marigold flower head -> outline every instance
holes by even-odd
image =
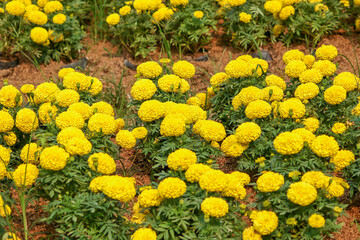
[[[138,114],[141,120],[145,122],[151,122],[155,120],[159,119],[163,117],[165,113],[165,107],[162,102],[155,100],[147,100],[141,104],[139,110],[138,109]]]
[[[66,166],[68,159],[71,156],[64,149],[59,147],[60,146],[53,146],[51,147],[46,148],[41,152],[40,157],[40,163],[41,167],[48,170],[57,171],[61,170]]]
[[[31,144],[26,144],[22,149],[20,153],[20,157],[23,162],[26,163],[37,164],[39,160],[40,154],[40,152],[42,148],[35,143],[29,143]]]
[[[320,157],[331,157],[335,155],[339,150],[339,146],[337,142],[333,137],[325,135],[321,135],[319,136],[318,136],[311,142],[310,147],[313,152]]]
[[[330,159],[330,163],[336,164],[335,165],[335,171],[340,171],[351,164],[351,163],[355,161],[355,156],[351,151],[347,150],[340,150]]]
[[[246,190],[244,187],[244,183],[242,180],[244,179],[239,179],[239,176],[234,174],[226,174],[227,181],[227,185],[226,186],[222,192],[221,195],[227,197],[232,197],[239,200],[240,199],[244,199],[246,196]]]
[[[66,144],[63,146],[65,146],[65,150],[71,155],[76,155],[83,156],[87,154],[92,150],[92,146],[91,142],[86,139],[86,138],[78,136],[79,137],[74,137],[68,140]]]
[[[60,91],[60,90],[56,84],[51,82],[46,82],[37,86],[35,90],[33,91],[34,95],[34,99],[33,99],[35,104],[38,104],[46,102],[53,102],[56,100],[56,96]]]
[[[274,14],[275,13],[279,13],[281,11],[282,7],[282,2],[280,1],[268,1],[266,2],[265,2],[264,6],[265,10]]]
[[[295,14],[295,8],[292,6],[287,6],[283,8],[282,8],[279,14],[280,19],[284,21],[288,19],[291,16]]]
[[[333,81],[333,85],[337,85],[341,86],[348,92],[352,91],[359,87],[359,82],[360,84],[359,78],[355,75],[349,72],[342,72],[335,77]]]
[[[65,23],[66,19],[66,16],[64,14],[60,13],[58,14],[56,14],[52,19],[53,23],[60,25],[63,25],[61,24]]]
[[[279,190],[284,183],[284,177],[278,173],[272,172],[271,173],[270,171],[265,173],[259,177],[256,183],[259,190],[259,191],[264,192],[274,192]]]
[[[272,108],[270,104],[265,101],[261,100],[257,100],[250,102],[247,106],[245,110],[246,117],[250,119],[265,118],[271,114]]]
[[[214,87],[218,85],[227,81],[230,77],[229,75],[223,72],[219,72],[215,74],[211,77],[210,82],[210,84]]]
[[[23,93],[28,94],[32,92],[35,88],[33,84],[25,84],[21,86],[20,91]]]
[[[344,87],[336,85],[334,85],[325,90],[324,94],[324,98],[326,102],[332,105],[336,105],[341,103],[342,102],[346,99],[346,91]]]
[[[175,7],[182,5],[182,6],[186,6],[189,2],[189,0],[170,0],[170,4]]]
[[[163,75],[158,81],[158,85],[161,90],[165,92],[180,92],[184,93],[189,90],[187,87],[185,88],[184,89],[185,85],[188,85],[187,81],[183,79],[182,80],[179,76],[171,74],[165,74],[167,75]]]
[[[228,212],[229,207],[227,202],[223,199],[215,197],[208,197],[203,201],[201,205],[201,209],[204,214],[212,217],[216,217],[216,218],[225,216]]]
[[[270,86],[263,89],[262,90],[262,96],[263,96],[262,100],[269,101],[280,101],[282,100],[284,95],[283,91],[280,87],[276,86]]]
[[[113,199],[117,200],[121,202],[128,202],[132,200],[135,196],[136,194],[136,190],[134,185],[136,181],[132,178],[128,178],[115,175],[114,176],[110,176],[104,179],[104,183],[102,188],[102,192],[107,196]]]
[[[201,188],[207,191],[215,192],[219,192],[223,191],[226,187],[227,183],[227,177],[225,173],[219,170],[217,170],[211,169],[211,170],[204,173],[200,178],[199,183]]]
[[[12,174],[12,177],[16,186],[19,187],[25,186],[26,187],[30,186],[35,183],[35,181],[38,176],[39,172],[38,168],[34,165],[30,163],[26,163],[28,164],[20,164]]]
[[[324,77],[325,76],[331,76],[335,73],[337,69],[335,64],[328,60],[319,60],[315,62],[312,67],[314,69],[318,69]]]
[[[139,229],[135,231],[133,235],[131,236],[131,240],[145,240],[143,239],[151,240],[155,240],[157,239],[157,235],[155,231],[149,228],[139,228]]]
[[[296,204],[303,206],[307,206],[314,202],[316,200],[317,196],[317,191],[315,187],[308,183],[304,182],[297,182],[291,184],[287,192],[287,196],[290,201]]]
[[[59,12],[63,10],[63,6],[61,2],[59,1],[50,1],[46,3],[44,7],[44,11],[46,14],[50,14],[55,12]]]
[[[180,77],[186,79],[192,78],[195,74],[195,70],[196,72],[194,65],[186,61],[179,61],[175,63],[174,64],[172,68],[172,69],[174,73],[175,74]]]
[[[299,77],[299,81],[304,84],[307,83],[320,83],[322,81],[323,77],[322,73],[317,69],[309,69],[301,73]]]
[[[197,162],[197,158],[196,154],[192,151],[187,149],[181,148],[173,152],[168,156],[167,160],[167,164],[169,168],[176,171],[179,170],[183,171],[188,169],[189,167]]]
[[[242,13],[239,13],[239,18],[240,22],[247,23],[249,23],[250,22],[252,18],[251,14],[248,14],[244,12],[240,12]]]
[[[66,111],[61,113],[56,117],[55,121],[56,125],[59,129],[63,129],[69,127],[75,127],[80,129],[84,127],[85,122],[83,118],[78,112],[72,111]]]
[[[0,90],[0,104],[7,108],[13,108],[22,104],[22,96],[20,92],[12,85],[6,85],[8,86],[3,86]]]
[[[6,145],[11,146],[15,145],[16,141],[17,141],[17,137],[15,133],[13,132],[8,132],[4,134],[3,137],[4,142],[5,140]]]
[[[242,123],[236,130],[236,131],[235,135],[239,143],[246,145],[253,141],[254,141],[260,137],[261,133],[261,128],[256,123],[252,122],[244,122],[246,123]]]
[[[297,49],[293,49],[295,50],[290,50],[285,53],[282,58],[282,59],[285,64],[289,64],[291,61],[296,60],[301,60],[301,61],[303,60],[305,56],[303,52],[302,52]]]
[[[315,139],[315,135],[310,131],[305,128],[299,128],[295,129],[291,132],[297,134],[301,136],[304,142],[306,142],[310,143]]]
[[[323,174],[322,172],[318,171],[311,171],[307,172],[302,176],[301,181],[311,184],[313,186],[318,189],[320,188],[324,188],[328,183],[328,177]]]
[[[11,131],[13,127],[15,122],[13,118],[8,112],[4,111],[0,111],[0,132],[3,133]]]
[[[93,96],[96,96],[102,91],[103,87],[103,86],[102,82],[98,79],[94,77],[89,76],[88,78],[91,84],[89,91],[88,89],[89,93]]]
[[[113,174],[116,170],[116,165],[114,159],[109,155],[105,153],[94,153],[96,154],[92,154],[88,159],[88,164],[90,168],[94,171],[104,174]]]
[[[167,178],[166,178],[160,182],[158,188],[159,194],[162,198],[169,199],[174,199],[182,196],[186,191],[186,183],[180,179],[179,178],[169,177]]]
[[[235,96],[232,102],[232,104],[235,110],[239,108],[242,105],[246,106],[251,102],[257,100],[263,99],[263,94],[262,90],[256,87],[252,86],[248,87],[241,89],[240,93]]]
[[[207,165],[206,165],[199,163],[201,164],[195,164],[189,165],[189,166],[185,173],[186,180],[192,183],[195,182],[199,182],[201,176],[208,171],[212,170],[210,169],[212,168]]]
[[[279,77],[275,75],[271,74],[271,75],[266,76],[265,81],[267,86],[277,86],[283,90],[283,92],[286,88],[286,83],[283,78]]]
[[[142,208],[143,207],[149,207],[160,206],[162,199],[159,194],[159,190],[157,189],[147,189],[149,190],[142,191],[138,197],[138,201]]]
[[[153,79],[161,75],[161,74],[163,70],[161,66],[157,63],[157,62],[149,61],[139,65],[136,70],[137,70],[137,73],[146,78]]]
[[[116,129],[116,123],[114,117],[107,114],[99,113],[95,113],[95,114],[91,116],[88,122],[88,127],[90,131],[95,132],[101,132],[106,135],[114,133]]]
[[[6,4],[5,9],[10,15],[19,16],[23,14],[24,14],[25,10],[25,4],[20,1],[11,1]]]
[[[278,225],[278,219],[277,215],[273,212],[269,211],[260,211],[258,212],[257,212],[256,216],[253,220],[253,226],[256,231],[260,234],[263,235],[268,235],[275,231]]]
[[[227,137],[226,137],[222,143],[221,146],[221,150],[226,156],[235,157],[239,157],[248,147],[248,145],[243,144],[239,143],[236,136],[235,135],[231,135]]]
[[[78,92],[74,90],[70,89],[64,89],[57,94],[56,98],[57,104],[61,107],[69,107],[71,104],[79,102],[80,98],[80,96]]]
[[[88,91],[89,88],[91,83],[89,77],[82,73],[76,72],[72,72],[65,75],[63,81],[63,86],[68,89],[71,89],[77,91]]]
[[[278,135],[275,139],[273,143],[275,148],[278,153],[285,155],[289,155],[296,154],[302,150],[303,148],[303,138],[299,135],[295,133],[289,132],[283,132]]]
[[[321,228],[325,225],[325,221],[324,217],[318,214],[313,214],[309,217],[308,221],[309,225],[313,228]]]
[[[229,6],[230,7],[234,7],[242,5],[246,3],[246,0],[227,0],[226,2]]]
[[[256,232],[254,227],[253,226],[245,228],[242,234],[243,239],[256,240],[262,240],[262,236],[258,233]]]
[[[292,60],[286,65],[285,70],[285,74],[290,77],[295,78],[299,78],[299,77],[303,72],[307,70],[307,68],[304,62],[300,60]]]
[[[155,93],[157,90],[156,86],[151,80],[147,79],[143,79],[136,81],[134,85],[132,87],[130,92],[132,97],[136,100],[141,101],[150,99]]]
[[[311,99],[317,96],[320,90],[318,86],[314,83],[312,82],[308,82],[310,83],[305,83],[298,86],[295,91],[295,97],[296,97],[303,101]]]
[[[305,106],[299,99],[295,98],[290,98],[281,103],[280,102],[279,110],[280,116],[283,118],[302,118],[305,114],[305,110],[306,112]]]
[[[232,60],[226,65],[225,70],[226,74],[227,74],[231,77],[236,78],[243,77],[247,77],[251,75],[252,73],[252,69],[250,64],[249,63],[242,60]]]
[[[315,54],[317,59],[322,60],[328,60],[332,61],[338,54],[337,48],[335,46],[331,45],[323,45],[317,49]]]
[[[29,134],[37,129],[39,120],[38,119],[35,112],[28,108],[24,108],[20,110],[19,110],[16,116],[15,123],[16,127],[22,132],[24,133]]]

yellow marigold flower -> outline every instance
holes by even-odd
[[[299,99],[295,98],[290,98],[280,104],[279,109],[280,116],[283,118],[302,118],[305,114],[305,110],[306,112],[305,106]]]
[[[98,95],[102,90],[103,89],[103,85],[101,81],[98,79],[94,77],[89,76],[88,78],[89,80],[91,85],[89,90],[88,90],[91,95],[94,96]]]
[[[276,86],[270,86],[263,89],[262,90],[262,96],[263,96],[262,100],[269,101],[278,101],[282,100],[284,95],[283,91],[280,87]]]
[[[84,127],[85,122],[81,115],[77,112],[73,111],[67,111],[59,114],[55,119],[56,126],[60,129],[63,129],[69,127],[75,127],[80,129]]]
[[[243,77],[247,77],[251,75],[252,73],[252,69],[250,64],[249,63],[242,60],[232,60],[226,65],[225,70],[226,74],[227,74],[231,77],[236,78]]]
[[[192,183],[195,182],[199,182],[202,175],[208,171],[212,170],[211,169],[208,165],[206,165],[199,163],[201,164],[195,164],[189,165],[189,166],[185,173],[186,180]]]
[[[4,8],[0,8],[0,14],[4,14],[5,12]]]
[[[259,177],[256,183],[259,190],[259,191],[267,193],[268,192],[273,192],[277,191],[283,186],[284,182],[284,177],[278,173],[272,172],[267,172],[265,173]]]
[[[8,146],[12,146],[15,145],[16,141],[17,141],[17,137],[15,133],[13,132],[8,132],[3,135],[3,139]]]
[[[329,178],[319,171],[309,171],[304,174],[301,179],[302,181],[310,184],[316,188],[318,188],[317,189],[326,187],[328,184]]]
[[[196,97],[191,97],[187,100],[186,104],[190,105],[201,106],[201,101],[198,97],[194,96]]]
[[[214,197],[208,197],[202,202],[201,207],[202,212],[206,215],[209,216],[219,218],[217,217],[222,217],[226,215],[228,213],[229,207],[226,201],[220,198]]]
[[[318,11],[323,12],[327,12],[329,10],[327,6],[323,4],[318,4],[316,5],[314,10],[316,11],[314,12],[320,12]],[[323,14],[324,16],[324,13]]]
[[[236,131],[235,135],[239,143],[246,145],[253,141],[254,141],[260,137],[261,133],[261,128],[256,123],[252,122],[244,122],[246,123],[242,123],[236,130]]]
[[[246,117],[250,119],[265,118],[271,114],[272,108],[270,104],[265,101],[261,100],[256,100],[254,101],[249,103],[246,108],[245,111]]]
[[[356,107],[352,109],[351,114],[357,116],[359,116],[360,114],[360,103],[358,103]]]
[[[338,85],[344,87],[344,89],[348,92],[352,91],[359,87],[359,78],[355,75],[349,72],[342,72],[335,77],[333,81],[333,85]]]
[[[199,183],[201,188],[207,191],[215,192],[219,192],[223,191],[226,187],[227,183],[227,177],[225,173],[219,170],[217,170],[211,169],[211,170],[204,173],[200,178]]]
[[[179,197],[186,193],[186,183],[180,179],[179,178],[169,177],[167,178],[166,178],[160,182],[158,188],[159,194],[162,198],[169,199],[173,198],[174,199]]]
[[[311,69],[315,61],[315,57],[312,55],[305,55],[303,59],[303,61],[306,65],[308,69]]]
[[[314,69],[318,69],[324,77],[325,76],[331,76],[335,73],[337,69],[335,64],[328,60],[319,60],[314,63],[312,67]]]
[[[135,181],[133,178],[129,178],[118,176],[114,175],[116,176],[110,176],[104,179],[105,181],[103,185],[102,192],[107,196],[113,199],[117,200],[121,202],[128,202],[132,200],[135,196],[136,194],[135,185],[134,187]]]
[[[85,138],[85,134],[78,128],[74,127],[68,127],[63,129],[62,129],[57,136],[57,140],[58,144],[65,146],[72,138],[78,138],[76,137]]]
[[[179,90],[183,93],[190,89],[186,88],[184,88],[187,90],[183,91],[184,89],[182,86],[182,85],[186,84],[188,85],[187,81],[175,75],[171,74],[167,74],[163,76],[158,80],[158,85],[161,90],[165,92],[179,92]]]
[[[336,197],[340,197],[344,194],[344,190],[343,186],[342,186],[338,183],[336,181],[332,180],[332,181],[328,186],[326,189],[326,190],[328,194],[328,198]]]
[[[20,164],[12,174],[12,177],[16,186],[19,187],[23,187],[23,186],[27,187],[30,186],[34,184],[36,179],[38,176],[39,172],[38,168],[34,165],[29,163],[25,164]]]
[[[317,49],[315,55],[316,53],[316,58],[320,60],[328,60],[332,61],[338,54],[337,48],[332,45],[323,45]],[[318,3],[317,7],[319,5]]]
[[[256,232],[254,227],[253,226],[245,228],[242,234],[243,239],[254,240],[262,240],[262,236],[258,233]]]
[[[131,7],[127,5],[125,6],[124,6],[119,9],[119,13],[121,16],[125,16],[129,14],[130,14],[131,10]]]
[[[159,190],[157,189],[147,189],[149,190],[142,191],[138,197],[138,201],[142,208],[143,207],[149,207],[160,206],[162,199],[159,194]]]
[[[133,0],[133,5],[136,10],[141,11],[153,11],[157,9],[162,2],[161,0],[135,0],[134,2]]]
[[[292,60],[286,65],[285,70],[285,74],[290,77],[294,78],[298,78],[301,74],[302,73],[307,70],[307,68],[304,62],[300,60]]]
[[[287,6],[283,8],[282,8],[279,14],[280,19],[284,21],[285,20],[286,20],[291,16],[295,14],[295,10],[293,6]]]
[[[298,86],[295,91],[295,97],[296,97],[303,101],[311,99],[317,96],[319,92],[320,89],[319,88],[315,83],[311,82],[307,83],[305,83]]]
[[[114,14],[110,14],[106,19],[106,22],[110,25],[117,25],[119,23],[120,19],[120,15],[116,13],[112,13]]]
[[[332,132],[336,134],[342,134],[346,129],[346,125],[344,123],[340,123],[338,122],[334,124],[332,128]]]
[[[313,134],[319,127],[319,120],[313,117],[309,117],[309,118],[304,119],[302,123],[305,125],[305,129],[306,129],[312,132]]]
[[[21,86],[20,91],[23,93],[28,94],[32,92],[35,88],[33,84],[25,84]]]
[[[114,159],[109,155],[105,153],[94,153],[96,154],[92,154],[88,159],[88,164],[90,168],[94,171],[104,174],[111,174],[115,173],[116,169],[116,165]]]
[[[72,68],[64,68],[62,69],[58,72],[58,76],[63,79],[64,77],[70,73],[72,73],[76,71]]]
[[[182,6],[186,6],[189,2],[189,0],[170,0],[170,4],[175,7],[182,5]]]
[[[336,164],[335,165],[335,170],[336,172],[340,171],[351,164],[351,163],[355,161],[355,156],[351,151],[347,150],[341,150],[337,152],[335,156],[334,156],[330,159],[330,163]]]
[[[232,102],[232,104],[235,110],[239,108],[242,105],[247,106],[249,103],[254,101],[257,100],[263,99],[263,94],[262,90],[258,88],[253,86],[251,86],[241,89],[240,93],[235,96]]]
[[[221,145],[221,150],[226,156],[235,157],[239,157],[248,147],[248,145],[244,145],[238,142],[238,141],[235,135],[231,135],[224,139],[224,140]]]
[[[146,78],[148,78],[152,79],[157,77],[160,76],[163,70],[161,66],[156,62],[150,61],[149,61],[139,65],[136,70],[137,70],[137,73]]]
[[[66,144],[63,146],[65,146],[65,150],[71,155],[76,155],[83,156],[87,154],[92,150],[92,146],[91,142],[86,139],[86,138],[78,136],[79,137],[74,137],[68,140]]]
[[[320,157],[331,157],[335,155],[339,150],[339,146],[336,140],[332,137],[325,135],[320,135],[315,138],[310,145],[311,150],[317,155]]]
[[[151,80],[147,79],[142,79],[135,82],[131,89],[131,94],[134,99],[140,101],[147,100],[151,98],[156,92],[157,90],[156,86]]]
[[[307,83],[320,83],[322,81],[323,77],[322,73],[317,69],[309,69],[301,73],[299,77],[299,81],[304,84]]]
[[[274,14],[275,13],[279,13],[281,11],[282,7],[282,2],[280,1],[268,1],[266,2],[265,2],[264,6],[265,10]]]
[[[88,91],[89,88],[91,83],[91,79],[89,77],[82,73],[76,72],[72,72],[67,74],[64,77],[63,82],[63,86],[68,89],[71,89],[77,91]]]
[[[287,192],[287,196],[289,200],[295,204],[297,204],[303,206],[307,206],[314,202],[316,200],[317,196],[317,189],[308,183],[304,182],[297,182],[291,184]]]
[[[35,143],[30,143],[30,145],[28,144],[25,145],[22,149],[20,153],[20,157],[23,162],[26,163],[37,164],[39,160],[40,152],[42,148],[40,147]]]
[[[186,79],[192,78],[195,74],[195,70],[196,72],[194,65],[186,61],[179,61],[175,63],[174,64],[172,68],[172,69],[174,73],[175,74],[180,77]]]
[[[95,193],[100,192],[102,191],[107,178],[111,177],[106,175],[104,176],[100,176],[93,179],[92,180],[90,183],[89,187],[90,191],[94,192]]]
[[[4,179],[7,175],[8,177],[8,174],[6,166],[3,162],[0,162],[0,180]]]
[[[315,135],[310,131],[304,128],[300,128],[293,130],[292,133],[295,133],[301,136],[304,142],[306,142],[310,143],[315,139]]]
[[[197,160],[197,158],[196,154],[192,151],[187,149],[181,148],[173,152],[168,156],[167,160],[167,164],[169,168],[176,171],[180,170],[181,171],[187,170],[191,165],[196,164]]]
[[[196,97],[198,97],[201,103],[200,105],[202,109],[208,110],[210,108],[211,104],[210,96],[205,93],[200,93],[196,94]]]
[[[114,116],[114,112],[113,108],[110,104],[103,101],[102,101],[91,104],[91,108],[93,113],[101,113],[106,114],[110,116]]]
[[[14,125],[14,120],[12,116],[7,112],[3,111],[0,111],[0,132],[3,133],[11,131]]]
[[[131,149],[131,148],[135,147],[136,143],[136,138],[127,130],[121,130],[117,133],[116,138],[116,143],[123,148],[127,149]]]
[[[244,12],[242,12],[239,14],[239,18],[240,22],[248,23],[250,22],[252,18],[251,14],[248,14]]]
[[[46,14],[40,11],[31,11],[28,18],[30,22],[38,25],[42,25],[41,26],[46,24],[48,20],[48,18]]]
[[[95,114],[91,116],[88,123],[88,127],[90,131],[95,132],[101,132],[106,135],[114,133],[116,129],[116,123],[114,117],[107,114],[99,113],[95,113]]]
[[[325,225],[325,221],[324,217],[318,214],[313,214],[309,217],[308,221],[309,225],[313,228],[321,228]]]
[[[41,152],[40,157],[40,163],[41,167],[48,170],[57,171],[61,170],[66,166],[68,159],[71,156],[66,151],[58,146],[54,146],[46,148]]]
[[[125,126],[125,121],[121,118],[115,120],[116,126],[115,132],[113,133],[116,133],[123,129]]]
[[[180,114],[168,114],[163,120],[160,126],[160,133],[161,135],[166,137],[173,136],[179,136],[185,133],[186,129],[186,125],[184,116]]]
[[[151,240],[155,240],[157,239],[157,235],[155,231],[149,228],[141,228],[137,230],[136,230],[132,236],[131,235],[131,240],[145,240],[143,239]],[[134,4],[136,2],[135,0]]]
[[[136,127],[138,128],[134,128],[131,132],[133,136],[137,139],[143,139],[147,136],[148,132],[146,128],[144,127]]]
[[[20,1],[11,1],[6,4],[5,9],[10,15],[19,16],[25,13],[25,4]]]
[[[48,30],[48,39],[55,43],[57,43],[63,41],[64,38],[63,35],[64,34],[58,33],[52,30]]]
[[[346,91],[344,87],[336,85],[334,85],[325,90],[324,94],[324,98],[326,102],[332,105],[336,105],[341,103],[342,102],[346,99]]]
[[[234,7],[242,5],[246,3],[246,0],[227,0],[226,3],[228,5],[230,6],[228,7]]]
[[[283,92],[286,88],[286,82],[282,78],[272,74],[267,76],[266,75],[265,81],[267,86],[277,86],[283,90]]]
[[[201,19],[204,15],[205,14],[201,11],[195,11],[193,15],[194,15],[195,18]]]
[[[61,2],[59,1],[50,1],[46,3],[44,7],[44,11],[46,14],[50,14],[56,12],[61,12],[63,10],[63,6]]]
[[[218,85],[227,81],[230,77],[229,75],[223,72],[220,72],[215,74],[211,77],[210,82],[210,84],[214,87]]]
[[[71,104],[68,109],[68,111],[74,111],[79,113],[83,118],[85,120],[89,119],[92,115],[93,112],[92,111],[91,107],[87,104],[83,102],[77,102],[72,104]]]
[[[49,123],[56,118],[58,109],[57,108],[55,105],[53,105],[49,102],[45,103],[43,103],[40,107],[38,111],[39,119],[42,124],[46,124]]]
[[[37,4],[40,8],[44,8],[46,4],[49,0],[38,0],[37,3]]]
[[[289,64],[290,62],[294,60],[298,60],[302,61],[303,60],[305,56],[303,52],[302,52],[297,49],[293,49],[295,50],[290,50],[288,51],[283,55],[282,59],[285,64]]]
[[[278,135],[275,139],[273,143],[276,150],[278,152],[283,155],[289,155],[296,154],[302,150],[303,148],[303,140],[301,136],[295,133],[289,132],[283,132]]]
[[[251,180],[249,175],[245,173],[237,171],[235,171],[229,174],[233,176],[237,179],[237,181],[243,185],[246,185],[250,183],[250,179]]]
[[[273,27],[273,31],[272,29],[274,35],[276,36],[274,37],[278,37],[281,33],[285,31],[285,26],[277,24]]]
[[[16,126],[21,132],[29,134],[37,129],[39,123],[37,122],[39,121],[37,117],[36,118],[36,113],[31,110],[32,109],[26,108],[22,108],[24,109],[19,110],[16,116],[15,123]]]
[[[278,225],[278,219],[277,215],[273,212],[269,211],[259,211],[253,221],[253,224],[254,228],[259,234],[264,235],[268,235],[275,231]]]
[[[226,136],[226,132],[224,127],[221,123],[210,120],[204,120],[201,125],[200,128],[200,136],[204,138],[207,141],[222,141]]]
[[[22,104],[22,96],[20,92],[12,85],[6,85],[8,86],[3,86],[0,90],[0,104],[7,108],[13,108]]]
[[[53,23],[60,25],[63,25],[61,24],[65,23],[66,19],[66,16],[63,14],[62,13],[55,15],[52,19]]]
[[[12,152],[11,149],[8,149],[6,148],[1,145],[0,146],[0,165],[1,163],[6,165],[9,164],[10,160],[10,153]]]
[[[80,98],[80,97],[79,93],[74,90],[70,89],[64,89],[57,94],[56,98],[57,104],[61,107],[69,107],[71,104],[79,102]]]
[[[143,102],[140,106],[139,111],[138,109],[138,114],[141,120],[145,122],[151,122],[155,120],[159,119],[163,117],[165,113],[165,107],[162,102],[155,100],[150,100]]]
[[[39,85],[37,87],[33,92],[34,94],[34,103],[37,104],[43,103],[46,102],[52,102],[56,100],[56,96],[60,91],[60,90],[56,84],[51,82],[47,82]]]
[[[225,188],[222,192],[221,195],[227,197],[232,197],[239,200],[240,199],[244,199],[246,196],[246,189],[244,188],[244,184],[241,178],[239,175],[233,174],[226,174],[227,182],[227,184]],[[240,178],[240,182],[239,180]]]
[[[7,216],[10,216],[12,211],[11,212],[11,207],[8,205],[2,205],[4,206],[0,206],[0,216],[4,218]],[[7,239],[11,240],[13,238],[9,239],[11,238],[7,238]],[[16,239],[20,240],[19,238]]]

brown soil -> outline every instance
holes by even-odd
[[[93,44],[90,39],[86,39],[84,43],[88,50],[84,54],[89,60],[86,72],[100,79],[115,76],[116,80],[120,82],[120,76],[124,70],[124,75],[122,83],[128,94],[132,84],[135,80],[134,76],[137,72],[127,69],[124,65],[124,60],[127,59],[135,64],[139,64],[146,60],[134,60],[128,53],[120,51],[117,47],[106,41]],[[197,92],[204,91],[209,84],[210,76],[219,71],[223,71],[227,63],[232,59],[234,59],[243,54],[249,54],[225,45],[221,39],[221,33],[217,32],[214,39],[209,46],[205,46],[206,53],[185,54],[181,59],[189,61],[195,65],[197,69],[197,74],[191,82],[192,89]],[[8,79],[9,83],[17,87],[27,83],[36,85],[55,77],[62,66],[68,62],[51,62],[48,66],[40,65],[41,72],[24,58],[20,57],[20,64],[15,68],[4,70],[0,70],[0,79]],[[125,172],[134,176],[138,185],[146,185],[150,183],[150,173],[151,169],[148,163],[144,161],[140,153],[135,153],[135,150],[128,150],[121,154],[122,160],[117,161],[117,172],[122,175]],[[355,67],[356,65],[356,56],[360,56],[359,35],[354,33],[350,36],[345,36],[341,31],[322,40],[321,44],[331,44],[337,47],[340,54],[346,55]],[[347,216],[340,217],[337,221],[345,223],[340,233],[336,233],[331,239],[340,240],[356,240],[360,239],[360,230],[356,223],[360,221],[359,207],[352,207],[346,210]],[[40,239],[45,237],[48,232],[54,233],[54,228],[45,223],[35,222],[45,214],[41,207],[47,203],[44,201],[39,201],[29,205],[27,209],[27,216],[30,223],[35,223],[31,231],[35,239]],[[285,65],[282,61],[282,55],[286,52],[288,48],[280,43],[272,43],[262,48],[270,52],[273,59],[269,64],[269,72],[284,77],[284,69]],[[339,63],[338,72],[346,71],[353,72],[351,65],[344,57],[339,56],[335,59],[335,63]],[[227,158],[219,159],[220,166],[228,172],[236,168],[236,161]],[[303,51],[307,54],[311,53],[304,43],[291,45],[289,49],[297,49]],[[21,218],[13,210],[15,224],[18,229],[22,229]],[[206,62],[199,62],[193,61],[204,54],[208,54],[210,60]],[[158,60],[160,54],[158,52],[149,56],[150,60]],[[172,52],[174,61],[179,60],[179,54],[175,51]],[[12,196],[17,199],[15,192]],[[4,84],[1,80],[0,87]],[[252,193],[250,199],[254,197]]]

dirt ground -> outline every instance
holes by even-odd
[[[147,60],[133,59],[128,53],[120,51],[118,47],[113,45],[108,41],[98,42],[95,44],[89,39],[85,39],[84,44],[88,50],[83,54],[89,59],[86,72],[100,79],[115,76],[116,80],[120,81],[121,73],[125,71],[122,83],[128,93],[135,80],[134,76],[136,72],[129,69],[124,66],[124,60],[126,59],[135,64],[139,64]],[[227,63],[241,55],[249,53],[225,45],[222,41],[220,37],[215,34],[215,38],[210,45],[205,47],[206,52],[193,54],[186,54],[181,58],[192,63],[197,67],[197,74],[191,82],[192,89],[198,92],[204,91],[209,84],[210,76],[219,71],[223,71]],[[8,79],[9,84],[19,87],[26,83],[37,85],[54,77],[63,65],[68,64],[68,62],[51,62],[48,66],[40,65],[41,71],[40,71],[24,58],[20,58],[20,64],[15,68],[4,70],[0,70],[0,88],[3,84],[3,79]],[[355,67],[357,65],[356,56],[360,56],[359,35],[354,33],[350,36],[346,36],[341,31],[322,40],[321,44],[331,44],[337,47],[339,54],[345,55]],[[331,239],[340,240],[356,240],[360,239],[360,227],[356,224],[360,222],[360,214],[358,206],[353,206],[346,209],[346,216],[340,217],[337,221],[345,223],[341,231],[335,234]],[[149,172],[146,172],[146,163],[139,162],[139,158],[135,158],[135,149],[123,152],[125,168],[131,172],[135,173],[135,177],[139,185],[147,185],[150,181]],[[28,209],[28,218],[29,222],[35,223],[31,231],[35,239],[43,239],[49,232],[54,233],[54,227],[35,221],[44,213],[41,206],[47,203],[42,201],[30,205]],[[262,48],[268,51],[273,59],[269,64],[269,72],[284,77],[284,69],[285,65],[282,61],[282,55],[288,50],[288,48],[281,43],[272,43]],[[334,61],[339,64],[337,72],[349,71],[354,72],[351,65],[343,56],[338,56]],[[310,55],[310,53],[305,44],[294,44],[289,47],[291,49],[298,49]],[[221,159],[221,164],[226,171],[235,164],[227,159]],[[209,55],[209,61],[203,62],[193,61],[204,54]],[[149,56],[148,60],[159,60],[161,54],[158,52]],[[16,226],[21,229],[21,218],[15,214],[14,218]],[[172,52],[175,61],[179,59],[179,54],[175,51]],[[118,170],[122,167],[118,162]]]

